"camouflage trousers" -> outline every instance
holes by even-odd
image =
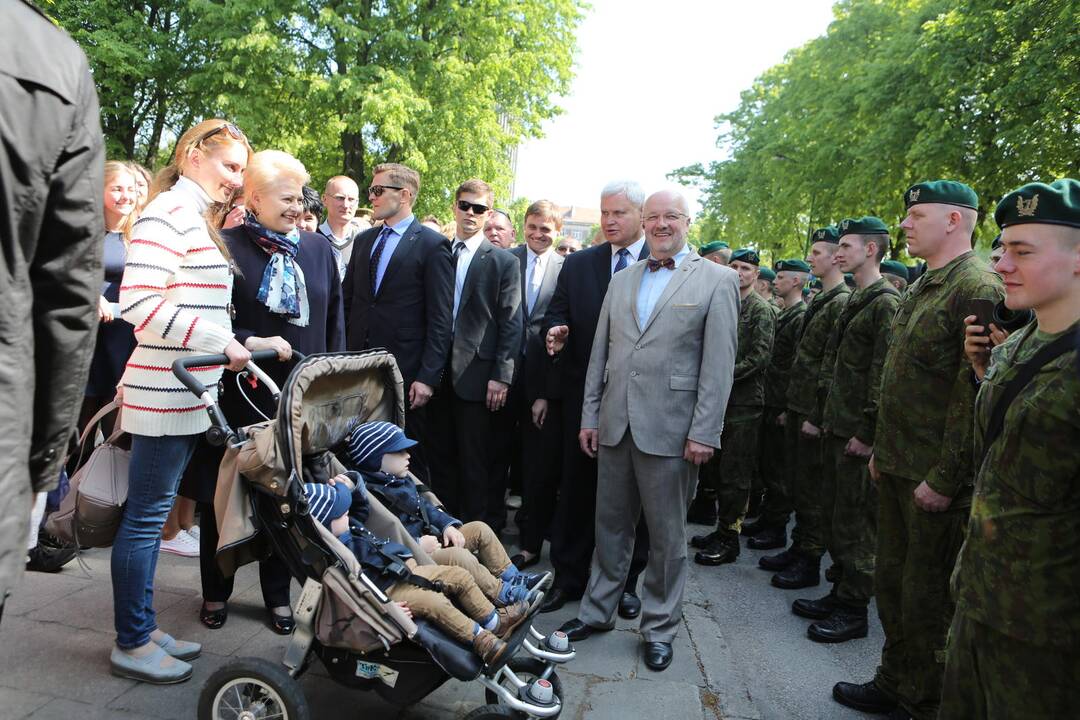
[[[1010,720],[1017,718],[1036,720],[1076,717],[1080,709],[1080,650],[1073,648],[1036,646],[1003,634],[991,627],[976,621],[958,611],[953,619],[949,635],[940,709],[937,716],[938,720]]]
[[[721,449],[718,457],[714,456],[701,470],[701,484],[705,490],[713,490],[718,502],[718,529],[738,533],[746,513],[753,476],[757,464],[758,450],[757,442],[761,420],[759,415],[748,419],[728,420],[725,424],[721,438]]]
[[[867,459],[846,455],[845,449],[849,439],[830,434],[823,442],[822,489],[821,502],[826,507],[831,506],[831,529],[828,535],[828,551],[840,572],[833,593],[838,601],[852,608],[866,608],[873,595],[877,524],[877,493],[869,475]]]
[[[827,537],[832,524],[824,518],[825,508],[822,502],[822,440],[817,438],[807,438],[801,434],[800,429],[807,416],[789,410],[785,427],[785,438],[787,451],[792,459],[793,470],[790,474],[788,494],[792,501],[795,514],[795,523],[791,535],[791,546],[793,550],[814,560],[820,560],[827,546]],[[828,510],[831,516],[831,505]]]
[[[766,408],[761,427],[759,472],[757,476],[761,478],[764,487],[765,497],[760,515],[762,526],[768,528],[785,528],[792,512],[792,501],[789,494],[793,485],[790,479],[792,462],[788,458],[786,428],[777,424],[778,416],[785,411],[778,408]]]
[[[956,607],[949,592],[949,580],[964,538],[970,507],[952,507],[941,513],[926,513],[914,504],[913,493],[919,482],[883,472],[878,483],[878,529],[874,592],[885,639],[881,661],[875,677],[876,684],[899,702],[917,720],[936,717],[941,692],[947,631]]]

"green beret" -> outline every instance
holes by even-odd
[[[729,248],[728,243],[721,241],[712,241],[701,246],[698,252],[700,256],[704,257],[720,250]]]
[[[757,252],[750,248],[741,248],[741,249],[734,251],[730,259],[732,262],[736,261],[740,261],[751,264],[756,266],[760,264],[760,258]]]
[[[911,186],[904,194],[905,207],[909,208],[917,204],[932,203],[949,204],[974,209],[978,209],[978,197],[974,190],[966,184],[949,180],[938,180],[919,183]]]
[[[857,283],[856,282],[853,273],[843,273],[843,279],[846,285],[850,288],[855,288]]]
[[[767,267],[759,267],[759,273],[758,278],[763,280],[770,281],[774,281],[776,278],[776,273],[771,269]]]
[[[823,288],[822,281],[818,278],[814,278],[808,283],[808,288],[811,289],[821,290]]]
[[[1080,181],[1065,177],[1048,185],[1043,183],[1029,183],[1005,195],[998,204],[994,214],[995,221],[1003,229],[1011,225],[1030,223],[1061,225],[1080,228]]]
[[[851,234],[863,235],[882,234],[888,235],[889,231],[884,222],[879,218],[872,216],[866,216],[859,218],[848,218],[841,221],[839,229],[839,238]]]
[[[991,244],[991,250],[996,250],[1002,247],[1001,237],[1001,233],[999,233],[994,239]]]
[[[880,268],[880,272],[884,274],[890,274],[898,276],[906,280],[908,279],[908,266],[898,261],[886,259],[882,261]]]
[[[774,267],[777,272],[786,271],[810,273],[811,269],[810,266],[804,261],[800,259],[787,259],[778,261]]]
[[[839,240],[839,234],[836,226],[830,226],[818,229],[813,232],[812,237],[812,242],[824,242],[832,244],[837,244]]]

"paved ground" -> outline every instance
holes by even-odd
[[[823,595],[824,587],[803,591],[779,591],[768,586],[769,575],[755,567],[761,553],[744,550],[737,564],[710,569],[693,565],[686,598],[684,626],[676,642],[673,666],[661,674],[648,670],[640,659],[636,624],[620,620],[616,631],[578,643],[579,657],[559,671],[564,687],[564,719],[581,720],[652,718],[705,720],[842,719],[864,717],[832,702],[829,689],[837,680],[870,679],[883,638],[874,614],[869,638],[836,646],[818,645],[805,638],[806,621],[791,615],[789,605],[795,597]],[[219,631],[208,631],[198,623],[198,562],[164,555],[159,564],[155,600],[161,626],[176,635],[205,644],[192,680],[179,686],[153,687],[113,677],[108,670],[112,615],[107,549],[87,552],[88,577],[73,562],[57,575],[28,574],[6,608],[0,630],[0,720],[194,719],[198,694],[207,675],[233,657],[253,655],[279,660],[287,642],[264,627],[256,571],[250,566],[239,574],[228,624]],[[316,662],[302,681],[315,718],[436,720],[458,718],[484,702],[480,684],[450,681],[420,704],[401,713],[372,694],[346,690],[328,679]],[[575,614],[576,604],[538,618],[537,627],[548,632]]]

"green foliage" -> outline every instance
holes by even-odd
[[[977,235],[986,244],[997,233],[990,216],[999,197],[1022,182],[1080,175],[1080,62],[1075,31],[1080,20],[1079,0],[843,0],[834,7],[835,19],[825,34],[790,52],[784,62],[766,71],[742,96],[738,108],[717,117],[719,145],[729,151],[729,158],[711,165],[680,168],[671,177],[701,186],[703,211],[698,223],[703,239],[725,239],[734,246],[753,245],[776,258],[803,254],[808,230],[849,216],[878,215],[895,228],[903,218],[902,192],[916,181],[946,177],[967,182],[979,193],[981,222]],[[896,231],[891,255],[905,258],[903,239]]]
[[[50,12],[87,52],[98,86],[110,157],[131,157],[151,165],[167,157],[171,145],[184,129],[203,117],[220,116],[238,122],[257,149],[272,147],[292,152],[306,164],[317,184],[333,174],[349,174],[366,188],[374,164],[386,161],[403,162],[417,168],[423,178],[416,213],[446,215],[456,185],[470,177],[483,177],[504,197],[510,182],[509,151],[523,139],[540,135],[542,122],[560,112],[553,99],[569,90],[576,30],[587,7],[582,0],[150,0],[136,4],[115,0],[55,0]]]

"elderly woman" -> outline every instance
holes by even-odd
[[[297,229],[303,213],[303,188],[310,178],[301,162],[284,152],[265,150],[253,155],[244,177],[244,223],[221,232],[237,267],[232,296],[233,330],[237,339],[250,351],[274,349],[282,362],[267,363],[263,369],[281,385],[287,377],[292,348],[305,354],[344,350],[344,323],[337,264],[326,237]],[[233,580],[222,575],[214,559],[219,535],[212,505],[221,450],[203,443],[195,455],[181,491],[198,502],[201,516],[200,559],[204,601],[199,618],[210,629],[220,628],[227,620],[227,603],[232,591]],[[289,634],[294,626],[289,604],[289,572],[275,555],[260,563],[260,580],[270,627],[279,634]],[[239,377],[229,372],[225,377],[221,406],[231,425],[239,427],[264,420],[241,394]],[[242,390],[265,416],[272,417],[276,407],[263,386],[253,389],[245,383]]]

